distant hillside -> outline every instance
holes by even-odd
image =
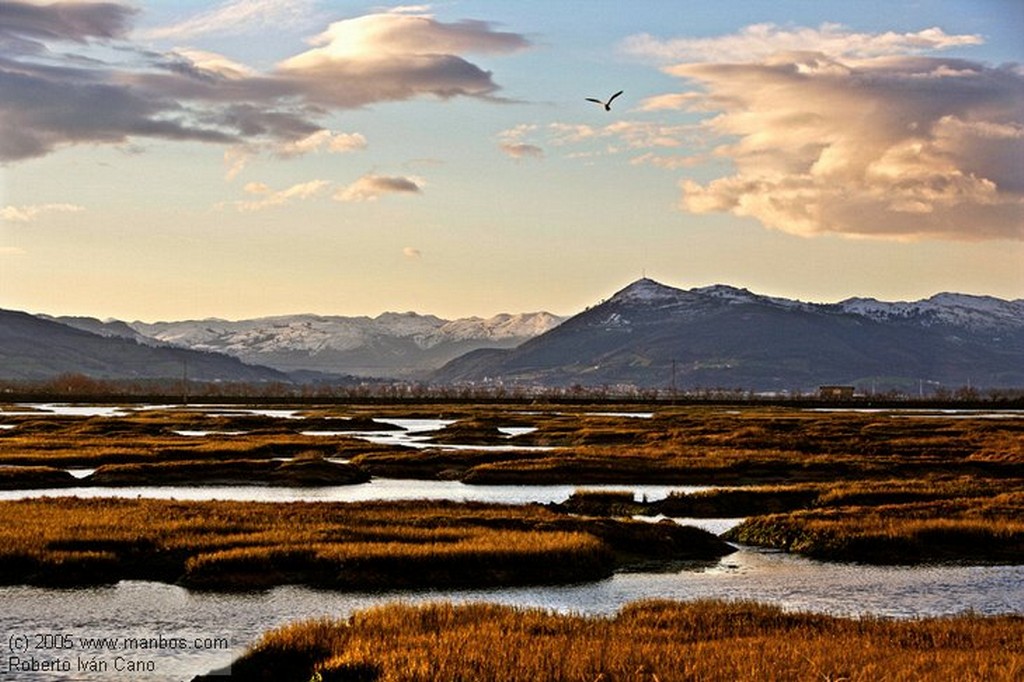
[[[130,324],[89,322],[91,326],[102,325],[107,333],[141,335],[153,342],[232,355],[245,361],[289,372],[308,371],[369,377],[415,378],[424,376],[456,357],[479,348],[511,348],[557,326],[563,319],[548,313],[501,314],[487,319],[474,317],[452,320],[411,313],[385,313],[374,318],[307,315],[293,315],[234,321],[216,319],[150,323],[134,322]]]
[[[1024,387],[1024,302],[955,294],[942,294],[916,303],[887,303],[866,299],[852,299],[836,304],[813,304],[763,296],[741,289],[720,285],[689,290],[676,289],[642,278],[599,304],[512,350],[479,350],[452,361],[432,376],[435,382],[493,382],[554,386],[610,386],[624,384],[642,387],[677,388],[741,388],[766,391],[813,390],[824,384],[853,384],[865,389],[957,387]]]
[[[199,380],[245,381],[286,380],[321,380],[324,374],[389,378],[428,378],[435,383],[516,384],[530,386],[627,386],[668,389],[735,388],[763,391],[812,391],[824,384],[853,384],[865,391],[933,392],[937,387],[1024,388],[1024,302],[946,292],[917,302],[886,302],[857,297],[833,304],[817,304],[770,297],[723,285],[683,290],[642,279],[568,320],[541,313],[449,320],[413,313],[386,313],[374,318],[297,315],[238,321],[210,320],[130,324],[79,317],[42,319],[21,313],[0,310],[0,378],[39,379],[70,371],[100,378],[178,378],[187,362],[190,377]]]
[[[146,345],[166,345],[154,341],[132,329],[128,324],[118,320],[102,321],[96,318],[80,316],[65,316],[55,317],[47,315],[37,315],[42,319],[53,321],[84,331],[110,338],[119,338],[130,339]]]
[[[189,379],[200,381],[237,381],[241,382],[288,381],[287,375],[269,368],[248,365],[234,358],[223,355],[177,348],[145,346],[130,339],[103,336],[21,312],[0,310],[0,378],[14,380],[46,380],[65,373],[76,373],[99,379],[161,379],[181,377],[186,366]]]

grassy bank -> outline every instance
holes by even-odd
[[[677,517],[748,518],[726,534],[728,540],[750,545],[780,549],[819,559],[886,564],[909,564],[936,562],[1024,564],[1024,482],[1015,479],[925,478],[921,479],[841,482],[833,484],[803,484],[713,489],[687,494],[674,494],[654,502],[636,501],[632,493],[578,490],[565,502],[549,506],[562,512],[595,516],[664,515]]]
[[[820,559],[899,564],[909,564],[929,562],[992,563],[1018,564],[1024,562],[1024,491],[985,497],[949,499],[893,505],[843,507],[755,517],[748,519],[727,533],[726,538],[744,543],[781,549]]]
[[[208,484],[333,485],[366,481],[366,475],[501,484],[636,484],[711,485],[721,489],[645,503],[627,498],[580,496],[554,509],[578,514],[614,516],[637,514],[689,517],[753,517],[731,536],[743,542],[781,548],[823,558],[892,563],[902,542],[909,548],[905,561],[935,560],[1024,562],[1019,537],[1020,494],[1024,494],[1024,419],[1008,413],[997,419],[938,413],[824,412],[764,406],[737,408],[661,406],[639,418],[608,407],[441,404],[308,407],[289,418],[175,408],[147,410],[116,417],[73,418],[50,415],[0,415],[5,428],[0,431],[0,488],[9,489],[79,485],[201,485]],[[377,445],[348,436],[345,431],[394,429],[383,418],[442,418],[452,422],[430,434],[434,447],[411,448]],[[332,554],[317,552],[275,554],[263,563],[309,566]],[[93,476],[76,481],[61,467],[98,468]],[[510,437],[507,427],[533,429]],[[350,465],[332,464],[324,458],[345,458]],[[445,450],[451,443],[478,449]]]
[[[566,517],[541,508],[435,502],[329,504],[325,503],[179,502],[162,500],[53,498],[0,502],[0,583],[84,585],[110,583],[129,578],[176,582],[194,588],[241,590],[295,583],[342,589],[388,589],[484,586],[577,582],[609,576],[616,568],[638,560],[708,560],[730,553],[732,548],[709,533],[676,525]]]
[[[528,680],[534,682],[619,680],[645,682],[768,680],[892,681],[947,680],[990,682],[1019,680],[1024,671],[1024,619],[1017,617],[960,617],[905,621],[837,618],[823,615],[786,613],[775,607],[747,603],[650,601],[630,604],[609,618],[554,614],[540,610],[483,604],[387,605],[358,613],[346,620],[322,619],[293,624],[267,633],[232,666],[232,679],[305,682],[309,679],[393,682]]]
[[[113,487],[157,485],[193,486],[216,485],[266,485],[304,487],[348,485],[370,481],[370,476],[359,468],[346,463],[329,462],[316,451],[299,453],[291,460],[241,460],[185,461],[103,465],[80,481],[80,485]]]
[[[157,463],[244,460],[269,460],[294,457],[304,454],[318,454],[324,457],[342,458],[389,449],[343,435],[345,431],[364,429],[387,430],[395,427],[366,419],[286,419],[255,415],[217,415],[178,409],[158,409],[114,417],[71,417],[49,414],[6,416],[0,411],[0,422],[10,427],[0,430],[0,466],[45,466],[57,468],[97,468],[104,465],[153,464]],[[328,438],[306,435],[303,431],[328,430],[342,434]],[[196,436],[188,433],[205,433],[210,435]]]
[[[702,485],[756,485],[935,476],[976,476],[990,478],[1024,478],[1024,419],[968,419],[937,414],[825,413],[762,406],[735,410],[703,407],[662,407],[650,418],[634,418],[582,409],[557,409],[439,404],[432,406],[374,408],[363,406],[308,408],[295,419],[239,414],[205,414],[196,410],[168,409],[137,412],[125,416],[81,418],[46,415],[0,416],[0,421],[14,428],[0,430],[0,464],[95,468],[100,465],[174,461],[273,459],[313,450],[327,457],[346,457],[372,475],[411,478],[458,478],[470,483],[664,483]],[[380,420],[386,417],[444,417],[456,421],[432,434],[435,444],[512,446],[510,452],[420,450],[380,446],[345,436],[344,431],[395,429]],[[534,431],[511,437],[498,429],[509,426],[530,427]],[[329,437],[304,435],[308,431],[329,431],[341,434]],[[544,452],[513,449],[517,446],[555,448]],[[203,437],[182,436],[182,431],[211,433]]]
[[[437,441],[484,445],[548,446],[554,451],[471,452],[405,451],[363,453],[352,460],[373,475],[416,478],[455,477],[468,483],[497,484],[567,483],[580,484],[672,483],[682,485],[756,485],[935,476],[977,476],[991,478],[1024,478],[1024,419],[973,419],[932,414],[832,413],[753,407],[740,410],[688,407],[663,407],[650,419],[582,411],[539,411],[527,415],[513,411],[504,414],[482,407],[436,434]],[[510,438],[497,430],[497,426],[531,426],[535,431]]]

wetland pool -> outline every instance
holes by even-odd
[[[256,592],[228,593],[189,591],[179,586],[145,581],[124,581],[105,587],[64,589],[23,586],[0,586],[0,680],[105,680],[130,678],[156,682],[185,680],[227,665],[267,630],[289,622],[321,616],[346,617],[355,611],[391,602],[482,601],[565,612],[608,615],[632,601],[647,599],[696,599],[755,600],[793,610],[859,617],[913,618],[964,613],[1024,615],[1024,566],[882,566],[816,561],[790,554],[740,546],[738,551],[715,562],[674,566],[669,570],[631,570],[600,581],[572,585],[389,592],[339,592],[291,585]],[[674,491],[691,493],[707,486],[649,485],[468,485],[463,482],[376,478],[365,484],[313,488],[242,486],[77,487],[57,489],[0,491],[0,500],[45,496],[114,497],[196,500],[294,501],[445,500],[520,504],[562,502],[577,490],[631,490],[636,499],[660,500]],[[426,448],[429,432],[450,424],[452,420],[383,418],[377,420],[401,427],[396,431],[340,432],[380,443]],[[50,405],[33,405],[33,412],[82,416],[115,416],[144,408]],[[69,664],[70,671],[27,672],[8,669],[11,655]],[[297,410],[207,407],[202,410],[223,414],[255,414],[284,419],[298,419]],[[678,523],[700,526],[718,535],[740,519],[672,519]],[[510,439],[529,433],[527,427],[510,425],[501,429]],[[72,647],[33,649],[31,644],[59,642]],[[232,435],[185,430],[180,435],[192,437]],[[609,413],[615,416],[650,418],[648,413]],[[125,638],[156,643],[144,649]],[[96,670],[81,669],[81,661],[96,663]],[[74,471],[84,477],[88,469]]]
[[[969,611],[981,614],[1024,613],[1024,566],[975,566],[885,567],[817,562],[777,552],[743,548],[711,565],[687,567],[667,573],[623,572],[601,581],[567,586],[538,586],[478,590],[348,593],[289,586],[242,594],[191,592],[175,585],[127,580],[112,586],[81,589],[56,589],[22,586],[0,587],[0,629],[6,636],[0,647],[40,633],[70,635],[71,649],[32,652],[41,660],[89,658],[108,664],[106,672],[53,672],[41,677],[0,671],[0,679],[120,680],[113,671],[117,656],[153,668],[135,672],[131,677],[153,682],[180,681],[227,665],[266,630],[292,621],[322,616],[347,617],[351,612],[390,602],[481,601],[588,614],[611,614],[627,602],[649,598],[688,600],[708,598],[757,600],[786,608],[852,616],[913,617],[954,614]],[[184,645],[126,649],[125,637],[179,643]]]

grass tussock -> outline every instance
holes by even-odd
[[[322,419],[309,421],[250,415],[212,416],[180,410],[154,410],[115,417],[65,417],[46,414],[3,418],[4,423],[14,427],[0,430],[0,465],[95,468],[107,464],[149,464],[185,461],[267,460],[293,457],[311,451],[324,457],[347,458],[360,454],[389,449],[342,435],[329,438],[301,433],[327,427]],[[329,421],[333,426],[330,430],[343,432],[354,426],[351,421],[338,419]],[[182,435],[182,433],[209,433],[209,436]]]
[[[45,498],[0,502],[0,583],[50,584],[57,580],[91,584],[134,578],[177,582],[196,588],[235,590],[298,583],[343,589],[391,589],[579,582],[608,576],[618,565],[637,560],[713,559],[733,551],[726,543],[703,531],[675,525],[567,517],[542,508],[432,502],[334,504],[330,503],[183,502],[159,500]]]
[[[69,487],[77,484],[77,480],[69,472],[52,467],[42,466],[0,466],[0,489],[7,490],[54,488]]]
[[[191,587],[237,589],[240,584],[250,588],[300,582],[341,589],[396,589],[422,587],[437,588],[571,582],[602,577],[612,572],[613,564],[610,549],[594,536],[582,533],[481,530],[436,537],[425,531],[415,542],[318,542],[297,546],[258,546],[238,547],[199,555],[188,559],[183,583]]]
[[[665,483],[703,485],[761,485],[913,477],[951,477],[1024,478],[1024,418],[991,419],[900,413],[824,413],[787,408],[757,407],[730,409],[661,406],[651,419],[577,410],[523,410],[522,406],[506,407],[439,404],[425,415],[424,408],[370,407],[308,409],[295,420],[247,414],[222,414],[180,409],[141,411],[118,417],[75,418],[50,415],[4,416],[3,421],[14,428],[0,430],[0,464],[95,467],[101,465],[151,462],[282,458],[312,449],[327,457],[348,457],[373,475],[413,478],[456,478],[473,483],[527,484],[532,483]],[[382,430],[391,427],[382,418],[428,416],[456,420],[433,434],[435,444],[548,446],[556,449],[545,452],[519,450],[464,452],[423,451],[375,445],[343,435],[329,437],[302,435],[310,431]],[[499,429],[509,426],[529,427],[535,430],[511,438]],[[181,431],[211,432],[207,437],[182,436]]]
[[[673,492],[663,500],[635,506],[641,510],[633,513],[664,514],[670,516],[708,518],[752,516],[810,509],[907,504],[959,499],[991,497],[1015,490],[1024,490],[1024,479],[993,479],[989,478],[928,476],[923,478],[840,481],[832,483],[803,483],[780,485],[715,488],[688,493]]]
[[[22,464],[21,470],[0,466],[0,488],[58,487],[76,483],[58,469],[69,466],[100,467],[91,483],[115,485],[153,484],[260,483],[279,485],[327,485],[351,474],[353,483],[368,475],[509,484],[664,484],[717,486],[717,490],[647,503],[581,494],[559,508],[565,512],[613,516],[637,514],[695,517],[756,517],[737,530],[744,540],[824,557],[889,562],[896,546],[905,541],[919,560],[1022,561],[1019,537],[1011,518],[995,512],[1002,505],[1019,514],[1012,494],[1024,492],[1024,419],[1010,415],[997,419],[935,413],[881,412],[818,412],[779,407],[712,408],[660,406],[651,418],[636,418],[605,411],[462,405],[403,408],[395,405],[309,409],[294,419],[176,409],[141,411],[122,417],[69,418],[50,415],[0,416],[12,428],[0,430],[0,464]],[[378,428],[391,417],[439,417],[455,421],[434,434],[436,448],[409,449],[375,445],[343,435],[308,436],[303,431]],[[552,447],[550,451],[484,449],[494,444]],[[323,457],[346,458],[357,468],[344,471],[323,462]],[[479,450],[443,450],[450,442],[480,444]],[[534,430],[509,438],[503,427],[528,427]],[[180,436],[182,430],[211,430],[212,437]],[[282,464],[274,460],[291,457],[297,460]]]
[[[938,561],[1018,563],[1024,560],[1024,491],[984,497],[970,497],[906,504],[829,508],[750,518],[731,530],[725,537],[743,543],[779,548],[820,559],[907,564]]]
[[[317,453],[306,451],[290,461],[266,460],[238,460],[151,462],[127,464],[105,464],[79,482],[80,485],[119,487],[123,486],[172,485],[270,485],[307,487],[358,484],[370,480],[370,476],[354,465],[327,461]]]
[[[232,668],[235,677],[253,680],[368,680],[387,682],[529,680],[533,682],[580,681],[685,681],[784,680],[915,681],[924,679],[990,682],[1019,679],[1024,669],[1024,618],[960,616],[920,620],[847,619],[813,614],[788,613],[776,607],[751,603],[703,601],[689,602],[647,601],[629,604],[612,617],[588,617],[490,604],[387,605],[359,612],[344,620],[321,619],[292,624],[265,634]]]

